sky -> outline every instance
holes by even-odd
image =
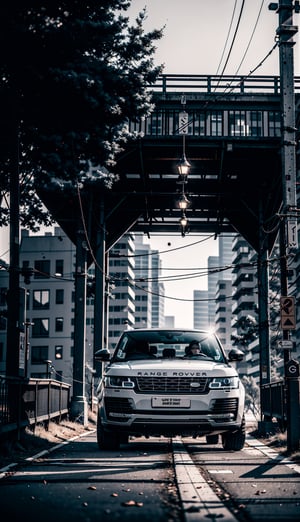
[[[248,75],[255,69],[255,75],[279,75],[279,52],[277,47],[271,52],[275,42],[276,30],[278,26],[278,12],[268,10],[269,0],[132,0],[128,14],[133,19],[145,6],[147,11],[147,19],[144,25],[146,31],[163,28],[163,38],[156,43],[155,64],[164,64],[164,74],[227,74],[232,75],[239,74]],[[217,241],[204,235],[199,236],[186,235],[183,239],[178,231],[178,236],[151,236],[151,248],[160,250],[164,277],[193,273],[193,268],[207,268],[207,257],[218,255]],[[202,290],[207,289],[207,279],[203,276],[174,282],[164,281],[166,298],[165,303],[165,313],[176,317],[175,326],[193,327],[193,305],[192,301],[194,289]],[[294,39],[296,43],[294,47],[294,74],[300,77],[300,37],[298,32]],[[5,249],[5,240],[1,240],[0,258]],[[300,24],[299,14],[294,14],[294,25]]]
[[[133,17],[146,6],[147,18],[144,26],[146,30],[159,29],[164,27],[164,36],[157,44],[155,59],[156,64],[164,64],[164,73],[201,74],[221,74],[226,63],[224,74],[248,74],[260,64],[272,48],[275,42],[276,30],[279,24],[278,13],[268,10],[269,0],[132,0],[129,15]],[[279,54],[277,48],[257,70],[255,74],[279,74]],[[295,64],[295,74],[300,75],[299,33],[293,39],[298,43],[294,46]],[[294,13],[293,18],[294,25],[299,24],[299,14]],[[231,46],[232,50],[227,63],[227,57]]]

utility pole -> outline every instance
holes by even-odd
[[[105,217],[104,198],[102,192],[100,195],[100,213],[99,226],[97,236],[96,263],[95,270],[95,288],[94,311],[94,353],[100,349],[107,347],[108,340],[105,337],[106,330],[105,319],[105,303],[106,281],[106,257],[105,253],[106,247],[106,238]]]
[[[21,372],[20,363],[20,325],[19,321],[20,309],[20,301],[19,284],[20,278],[19,255],[19,245],[20,241],[19,222],[20,191],[19,184],[19,145],[18,126],[13,123],[8,131],[11,137],[11,162],[10,166],[11,170],[10,175],[10,252],[9,285],[7,301],[8,306],[7,325],[7,339],[6,362],[6,375],[10,377],[19,377]]]
[[[74,351],[73,374],[73,396],[71,400],[71,405],[70,410],[72,419],[80,419],[83,425],[87,427],[88,419],[88,406],[86,398],[85,379],[85,353],[86,331],[86,291],[87,269],[87,248],[85,242],[84,230],[77,230],[76,258],[75,287],[75,313],[74,336]]]
[[[293,11],[299,12],[299,0],[279,0],[279,2],[269,4],[269,9],[277,11],[279,16],[279,25],[276,32],[279,40],[280,80],[282,124],[282,195],[283,205],[281,213],[280,240],[281,275],[281,301],[288,297],[288,283],[287,252],[297,249],[297,226],[296,211],[297,207],[296,194],[296,138],[295,115],[294,68],[293,46],[294,42],[293,37],[299,29],[293,23]],[[291,404],[295,404],[294,397],[291,396],[292,390],[289,373],[291,351],[289,342],[290,338],[290,330],[294,328],[293,322],[289,318],[290,323],[285,325],[281,320],[283,332],[283,341],[286,347],[284,351],[285,380],[287,396],[287,445],[288,451],[299,449],[299,393],[297,398],[298,406],[298,412],[295,418],[291,410]],[[287,309],[289,302],[293,303],[293,299],[285,301]]]

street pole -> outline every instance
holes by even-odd
[[[260,222],[259,233],[258,271],[258,289],[259,311],[259,333],[260,355],[260,386],[270,382],[271,378],[270,365],[270,346],[269,323],[269,269],[268,246],[267,238],[263,231],[263,208],[262,197],[260,194],[259,217]]]
[[[106,247],[105,211],[103,194],[100,194],[100,213],[99,226],[97,236],[96,261],[95,272],[95,288],[94,311],[94,353],[100,349],[107,347],[107,339],[105,339],[105,302],[106,282],[105,278],[106,272],[106,257],[105,253]],[[99,371],[98,376],[99,378]]]
[[[18,127],[12,124],[11,131],[11,143],[12,141],[10,172],[10,246],[9,286],[7,301],[8,306],[7,325],[6,373],[6,375],[12,377],[19,377],[21,373],[19,351],[20,353],[20,334],[19,313],[20,305],[19,282],[20,278],[19,255],[19,245],[20,241],[19,222],[20,191],[19,184],[19,144]]]
[[[70,412],[72,420],[78,420],[86,427],[88,423],[88,406],[86,397],[85,380],[85,353],[86,331],[86,290],[87,268],[87,251],[85,241],[84,230],[77,230],[76,256],[75,289],[74,345],[73,372],[73,395],[71,401]]]
[[[287,252],[297,248],[296,191],[296,138],[295,115],[294,70],[294,64],[293,47],[295,43],[292,37],[297,33],[298,27],[293,25],[293,11],[299,12],[299,2],[291,0],[279,0],[279,2],[270,4],[269,9],[277,9],[279,17],[279,26],[276,32],[279,40],[280,80],[282,127],[282,197],[283,205],[281,213],[280,240],[281,280],[281,296],[288,296],[288,286],[287,279],[288,275],[287,258]],[[292,433],[299,430],[295,424],[298,420],[293,418],[289,405],[291,401],[291,389],[289,385],[289,377],[287,371],[290,359],[290,349],[284,349],[285,380],[287,395],[287,447],[288,451],[296,450]],[[283,329],[282,335],[283,341],[288,341],[290,337],[290,329]]]

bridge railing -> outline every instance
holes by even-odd
[[[40,422],[47,422],[54,418],[58,418],[69,413],[70,391],[71,385],[51,379],[19,379],[0,376],[0,434],[10,431],[17,431],[26,426],[34,425]]]
[[[203,75],[162,74],[158,78],[155,84],[151,89],[155,93],[165,95],[168,93],[177,92],[185,93],[192,92],[226,95],[233,93],[236,94],[249,94],[253,93],[272,94],[280,94],[280,76],[259,76]],[[295,91],[300,93],[300,77],[294,77]]]

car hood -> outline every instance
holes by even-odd
[[[188,377],[203,376],[230,376],[238,375],[235,369],[226,363],[218,363],[209,359],[193,360],[178,359],[166,360],[161,359],[157,360],[141,360],[113,363],[108,366],[105,372],[107,375],[112,374],[116,375],[151,376],[155,377],[164,376]]]

